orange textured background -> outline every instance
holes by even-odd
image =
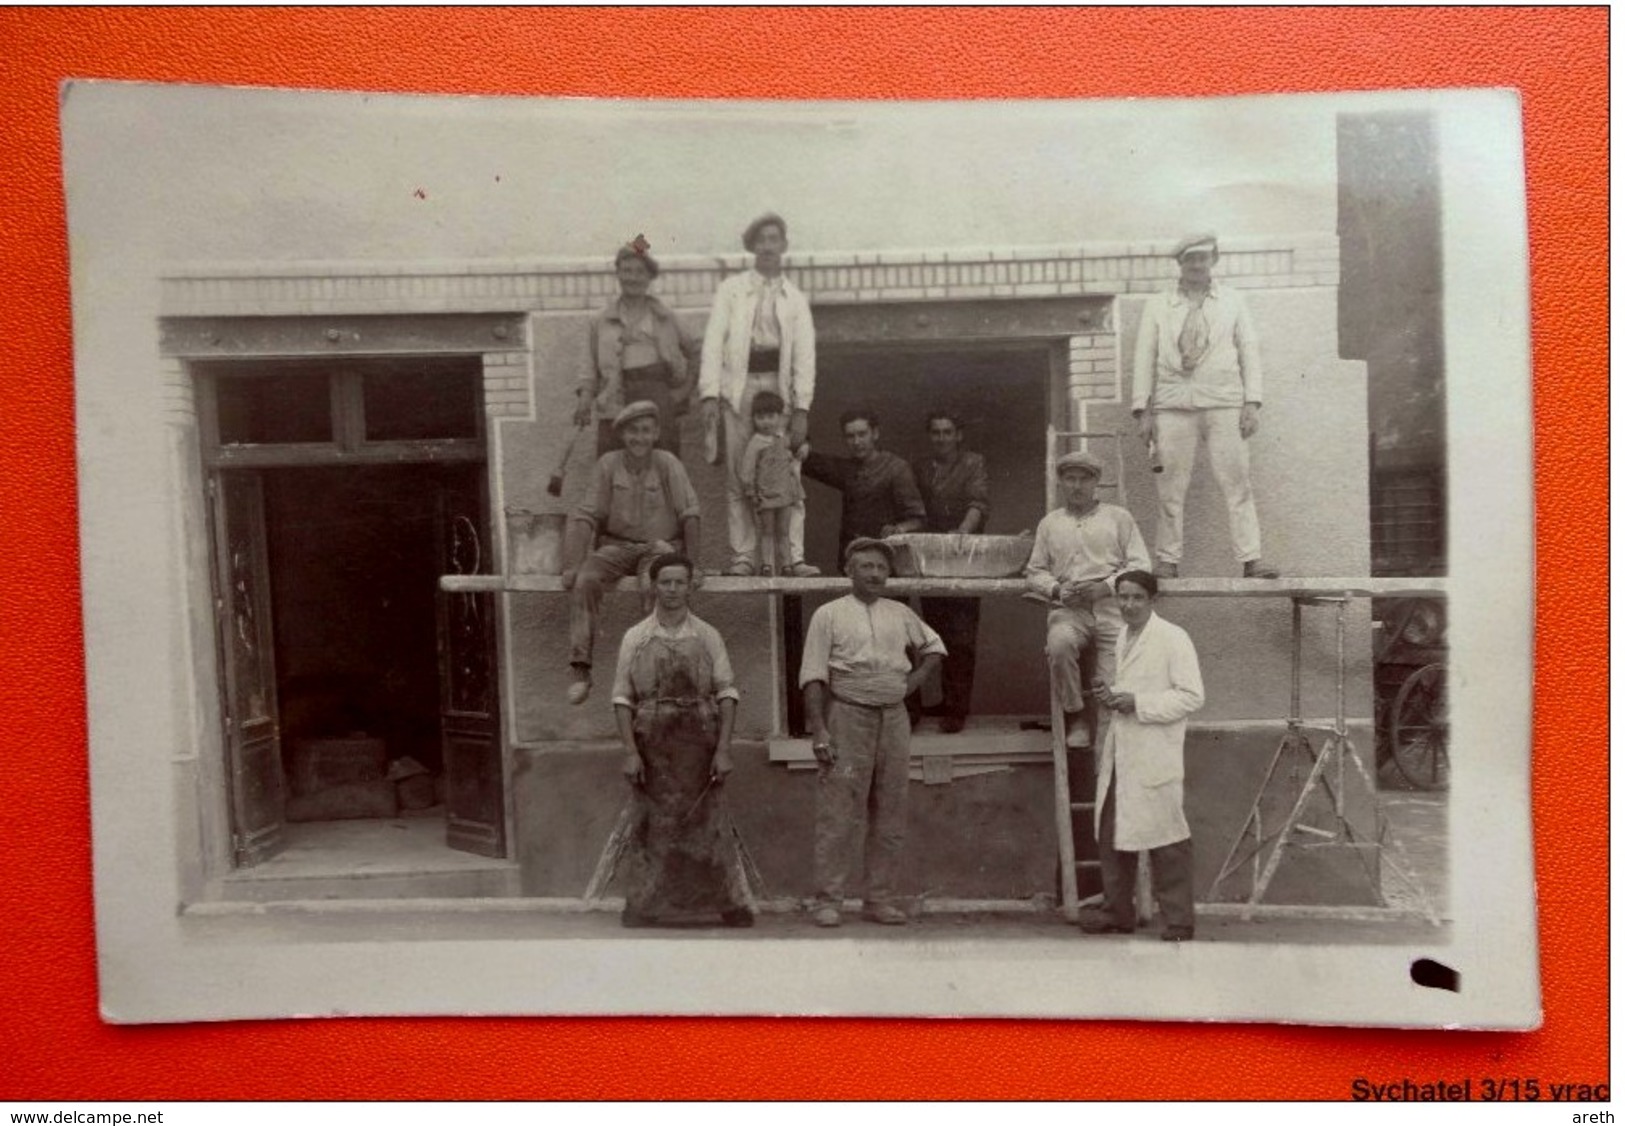
[[[1531,1076],[1550,1082],[1605,1082],[1607,1075],[1607,554],[1607,10],[1593,9],[1038,10],[1,10],[0,283],[0,555],[11,578],[0,590],[0,806],[5,812],[0,864],[0,1099],[12,1098],[1069,1097],[1345,1098],[1352,1077]],[[350,1020],[117,1028],[97,1018],[75,501],[68,272],[57,116],[57,83],[68,76],[413,92],[806,98],[1118,97],[1456,86],[1513,86],[1524,96],[1534,291],[1538,618],[1564,621],[1538,631],[1534,789],[1545,1027],[1529,1035],[1066,1022],[727,1020]]]

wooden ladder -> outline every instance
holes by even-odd
[[[1060,697],[1051,684],[1050,699],[1055,816],[1059,851],[1062,914],[1069,921],[1077,921],[1079,908],[1079,871],[1093,871],[1098,880],[1100,864],[1098,859],[1078,859],[1074,842],[1079,818],[1083,817],[1089,840],[1094,836],[1093,750],[1078,753],[1090,764],[1086,773],[1090,787],[1086,801],[1074,801],[1072,796],[1070,755],[1066,743],[1065,720]],[[1086,444],[1091,440],[1110,441],[1113,445],[1113,454],[1097,488],[1111,490],[1120,503],[1123,497],[1124,465],[1121,431],[1061,431],[1050,425],[1046,435],[1046,512],[1052,511],[1059,504],[1054,466],[1059,457],[1075,448],[1074,443],[1080,440]]]

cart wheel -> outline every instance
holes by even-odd
[[[1405,679],[1397,695],[1390,714],[1390,749],[1396,770],[1414,787],[1424,790],[1446,790],[1449,782],[1448,742],[1449,728],[1445,664],[1437,662],[1418,669]]]

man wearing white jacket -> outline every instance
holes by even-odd
[[[1261,536],[1251,482],[1249,440],[1258,431],[1263,395],[1259,340],[1240,292],[1213,279],[1211,271],[1219,256],[1217,236],[1207,232],[1182,238],[1173,251],[1182,273],[1176,288],[1148,297],[1140,323],[1134,360],[1132,412],[1143,438],[1156,441],[1164,470],[1156,476],[1159,505],[1154,574],[1177,578],[1183,551],[1184,506],[1199,443],[1205,443],[1216,481],[1225,497],[1235,555],[1246,578],[1277,579],[1280,570],[1261,559]]]
[[[740,576],[756,574],[757,530],[755,513],[739,471],[742,455],[752,433],[751,404],[759,391],[778,393],[791,414],[786,439],[792,452],[805,444],[816,374],[815,336],[808,298],[783,274],[783,256],[788,247],[786,220],[771,212],[752,221],[743,234],[744,245],[755,257],[754,269],[724,279],[718,286],[704,338],[698,387],[705,426],[713,433],[720,419],[723,428],[729,541],[732,558],[727,573]],[[804,559],[804,515],[793,510],[786,529],[790,555],[785,573],[800,577],[818,574]]]
[[[1139,851],[1150,853],[1153,888],[1163,919],[1165,941],[1187,941],[1194,936],[1193,850],[1184,809],[1184,737],[1187,717],[1204,705],[1204,690],[1195,649],[1186,631],[1152,612],[1158,580],[1143,570],[1119,574],[1114,585],[1124,625],[1118,639],[1114,682],[1096,681],[1093,694],[1112,717],[1098,761],[1095,816],[1104,898],[1103,909],[1081,914],[1080,927],[1085,934],[1133,933],[1136,919],[1134,896]]]

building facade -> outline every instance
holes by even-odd
[[[184,679],[198,708],[190,743],[174,756],[183,899],[402,896],[578,897],[593,872],[623,799],[606,684],[581,708],[566,707],[566,602],[548,576],[558,521],[580,492],[592,454],[583,441],[565,466],[562,496],[546,491],[565,445],[591,318],[616,292],[608,260],[179,264],[163,270],[158,314],[175,579],[191,628]],[[1097,242],[1027,248],[795,253],[788,273],[811,298],[820,348],[811,440],[836,451],[840,412],[862,404],[880,413],[883,446],[910,457],[923,453],[926,409],[954,410],[992,470],[992,533],[1032,529],[1045,510],[1047,430],[1128,434],[1128,368],[1145,296],[1171,284],[1177,271],[1162,242]],[[1338,239],[1313,234],[1224,239],[1220,276],[1245,292],[1264,344],[1266,404],[1252,459],[1266,554],[1290,576],[1357,577],[1371,574],[1366,366],[1338,359]],[[955,737],[924,737],[911,817],[912,892],[939,899],[1016,901],[1054,894],[1057,848],[1047,736],[1021,725],[1048,712],[1040,607],[991,593],[999,612],[983,611],[973,729]],[[1193,635],[1209,693],[1186,755],[1199,888],[1206,888],[1266,769],[1290,705],[1292,612],[1288,598],[1182,597],[1175,588],[1161,610]],[[728,800],[775,896],[792,900],[810,891],[812,781],[790,735],[787,637],[838,582],[793,599],[747,579],[701,592],[695,610],[722,631],[740,675],[739,763]],[[287,820],[314,745],[338,755],[343,742],[438,778],[434,853],[375,860],[365,818]],[[1341,673],[1330,618],[1307,613],[1301,712],[1327,718],[1342,704],[1369,763],[1371,686],[1368,602],[1350,603]],[[1185,577],[1236,574],[1218,490],[1199,470],[1187,506]],[[718,282],[748,258],[664,256],[655,291],[698,335]],[[1090,443],[1123,473],[1103,495],[1130,508],[1150,543],[1156,502],[1144,448],[1128,437]],[[701,461],[697,410],[685,420],[684,459],[703,501],[701,564],[725,562],[722,472]],[[1323,901],[1362,901],[1350,867],[1332,861],[1283,875],[1284,895]],[[832,575],[837,500],[809,482],[808,557]],[[607,600],[599,660],[638,613],[634,595]],[[440,589],[443,577],[482,576],[493,593]]]

